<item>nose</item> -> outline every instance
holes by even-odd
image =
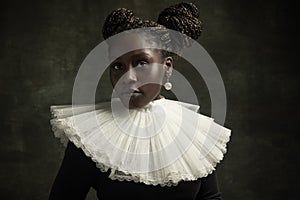
[[[128,70],[123,76],[124,83],[129,84],[127,83],[132,83],[137,81],[137,76],[135,70],[131,67],[130,66]]]

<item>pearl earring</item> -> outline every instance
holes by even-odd
[[[169,82],[170,75],[167,74],[166,77],[167,75],[167,81],[164,85],[164,88],[167,90],[171,90],[172,89],[172,85],[170,81]]]

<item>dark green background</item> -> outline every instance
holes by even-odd
[[[299,171],[297,166],[299,159],[299,111],[298,107],[299,85],[296,59],[299,53],[296,43],[296,28],[299,24],[295,19],[295,7],[287,2],[273,1],[207,0],[193,1],[200,9],[200,15],[205,25],[202,37],[198,40],[211,55],[218,67],[223,78],[227,93],[228,109],[225,125],[232,130],[232,135],[225,158],[217,167],[220,188],[225,200],[271,200],[296,199],[299,188]],[[136,15],[154,20],[161,9],[179,1],[172,0],[148,1],[143,0],[121,1],[80,0],[64,1],[55,0],[39,1],[13,1],[1,2],[1,35],[0,40],[1,48],[0,93],[1,109],[0,120],[1,130],[0,151],[1,159],[0,182],[1,199],[46,199],[63,157],[64,148],[51,132],[49,106],[53,104],[70,104],[74,79],[82,61],[93,48],[102,41],[101,30],[104,20],[111,10],[120,7],[126,7],[135,11]],[[193,70],[187,69],[185,72],[198,93],[199,100],[204,114],[210,115],[210,102],[208,92],[201,78],[194,76]],[[103,77],[105,90],[99,89],[97,93],[98,98],[107,97],[110,93],[111,89],[107,81],[107,77]],[[95,199],[95,194],[91,190],[88,199]],[[182,68],[182,62],[174,66]]]

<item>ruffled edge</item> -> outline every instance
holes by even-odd
[[[54,132],[54,136],[59,139],[62,144],[66,147],[69,141],[73,143],[76,147],[82,149],[86,156],[91,158],[92,161],[96,163],[96,167],[100,169],[101,172],[107,172],[110,168],[111,172],[109,176],[110,180],[127,181],[132,181],[136,183],[143,183],[147,185],[152,185],[156,186],[159,185],[162,187],[169,186],[167,187],[176,186],[183,181],[194,181],[200,178],[206,177],[213,172],[216,168],[217,164],[221,162],[227,152],[227,144],[230,140],[231,134],[231,130],[227,128],[222,126],[223,131],[226,131],[226,138],[222,141],[221,145],[223,148],[219,148],[222,153],[221,157],[210,164],[213,166],[206,170],[206,173],[201,173],[198,169],[198,173],[194,174],[188,174],[170,173],[162,179],[156,180],[151,180],[145,179],[137,175],[132,174],[125,170],[111,164],[109,157],[102,153],[100,157],[97,158],[101,160],[96,159],[94,154],[88,150],[81,140],[76,130],[71,127],[68,123],[65,123],[56,118],[57,117],[55,109],[61,106],[59,106],[50,106],[50,112],[54,118],[49,121],[52,127],[52,131]],[[198,111],[199,106],[194,105],[191,107]],[[182,102],[180,102],[183,106],[189,104]],[[59,127],[64,126],[63,132]],[[62,105],[62,107],[66,107],[68,105]],[[213,121],[217,126],[221,126]],[[70,134],[74,132],[76,134]]]

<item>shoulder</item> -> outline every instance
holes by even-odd
[[[87,156],[81,148],[79,148],[73,143],[69,141],[65,150],[64,161],[69,163],[73,165],[73,167],[86,168],[96,168],[96,166],[95,164],[90,157]]]

